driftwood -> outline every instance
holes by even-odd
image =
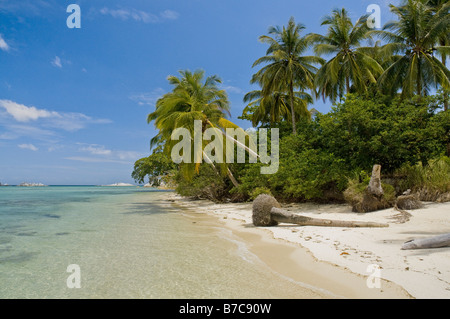
[[[404,243],[401,249],[403,250],[420,249],[433,248],[450,247],[450,233],[432,237],[411,240]]]
[[[388,227],[388,224],[360,221],[344,221],[338,220],[320,219],[294,214],[282,209],[276,199],[271,196],[265,194],[261,194],[253,201],[253,213],[252,217],[254,226],[275,226],[279,223],[289,223],[304,226],[317,226],[340,227]]]

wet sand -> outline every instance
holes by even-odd
[[[215,204],[206,200],[194,201],[181,197],[171,192],[166,199],[167,203],[175,209],[182,209],[185,213],[198,218],[204,223],[210,223],[211,227],[220,227],[230,230],[239,241],[244,242],[248,250],[257,256],[278,278],[295,283],[310,292],[299,296],[291,297],[304,299],[313,298],[327,298],[376,299],[380,298],[387,299],[394,299],[413,298],[413,296],[401,286],[388,280],[381,278],[379,287],[369,287],[372,282],[370,277],[371,273],[361,274],[353,272],[347,267],[316,258],[312,252],[295,241],[274,237],[274,228],[256,228],[251,223],[251,204],[246,203],[240,204]],[[293,235],[296,231],[289,230]],[[270,288],[270,282],[266,287]],[[250,220],[247,218],[250,213]],[[286,228],[282,226],[276,228]]]

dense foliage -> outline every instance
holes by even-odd
[[[225,90],[219,89],[220,79],[216,76],[210,76],[203,81],[204,72],[180,71],[181,77],[167,77],[174,89],[159,100],[155,111],[148,116],[149,123],[154,120],[159,133],[151,142],[160,144],[150,156],[137,161],[132,176],[141,184],[147,177],[152,185],[170,181],[177,185],[176,189],[181,195],[208,198],[214,200],[249,200],[262,193],[272,194],[278,198],[291,201],[313,200],[317,201],[344,200],[345,195],[356,194],[367,185],[373,164],[382,165],[382,172],[390,198],[408,189],[419,192],[434,200],[449,192],[450,150],[450,114],[448,107],[450,84],[446,58],[450,51],[448,31],[450,27],[449,1],[406,0],[398,6],[389,6],[398,20],[387,23],[382,30],[371,30],[367,25],[367,15],[353,23],[345,9],[336,9],[321,22],[329,28],[325,35],[314,34],[300,35],[306,27],[290,19],[286,27],[270,27],[267,35],[260,36],[260,40],[269,45],[266,55],[255,61],[254,66],[261,66],[250,81],[261,88],[250,92],[243,99],[247,104],[240,119],[248,120],[256,127],[279,128],[279,168],[275,174],[267,175],[259,173],[263,163],[248,163],[251,151],[226,134],[226,128],[238,128],[227,119],[229,104]],[[174,143],[170,138],[174,128],[185,127],[192,132],[193,120],[202,121],[202,134],[210,127],[246,151],[246,163],[216,164],[210,162],[205,154],[206,144],[202,145],[192,157],[203,157],[206,162],[174,165],[169,156]],[[323,114],[307,107],[319,96],[334,103],[329,113]],[[317,56],[304,56],[308,49],[313,49]]]

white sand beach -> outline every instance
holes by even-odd
[[[220,221],[243,239],[253,239],[250,245],[262,260],[284,275],[293,277],[297,275],[296,266],[287,261],[293,261],[302,267],[303,272],[310,270],[310,275],[297,278],[312,285],[321,287],[335,293],[337,297],[360,298],[450,298],[450,248],[442,248],[411,250],[401,250],[402,243],[415,238],[423,238],[450,232],[450,203],[425,203],[424,208],[410,211],[410,221],[402,222],[398,211],[390,209],[364,214],[353,213],[348,205],[289,204],[282,207],[305,216],[328,219],[370,221],[390,224],[388,228],[355,228],[299,226],[284,224],[274,227],[254,227],[252,223],[252,203],[238,203],[216,204],[207,200],[193,201],[179,196],[174,193],[169,195],[168,201],[173,205],[189,209],[196,213],[204,213],[217,216]],[[367,282],[373,271],[370,265],[378,265],[382,280],[380,288],[368,288]],[[270,251],[270,240],[282,243],[287,247],[285,259],[278,245],[277,251]],[[348,277],[350,272],[360,279]],[[305,249],[312,259],[305,258]]]

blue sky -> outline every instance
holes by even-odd
[[[270,1],[264,0],[132,0],[126,1],[106,0],[72,1],[50,0],[0,0],[0,182],[14,184],[26,181],[55,185],[80,184],[109,184],[117,182],[133,182],[130,176],[135,160],[150,154],[149,141],[156,133],[153,126],[146,123],[147,114],[153,111],[157,98],[171,89],[166,80],[167,75],[176,75],[179,69],[204,69],[207,75],[219,75],[231,101],[232,120],[246,129],[251,124],[237,119],[245,106],[242,100],[245,93],[254,89],[248,82],[256,70],[251,68],[254,61],[265,54],[266,46],[258,42],[258,37],[266,33],[269,26],[286,24],[290,16],[307,26],[306,32],[324,33],[325,27],[320,26],[320,19],[338,7],[345,7],[355,20],[365,13],[368,4],[378,4],[382,10],[382,24],[393,18],[387,6],[398,1],[373,0],[313,1],[285,0]],[[69,29],[66,24],[68,4],[77,3],[81,9],[81,29]],[[318,101],[312,106],[322,112],[330,110],[330,102]]]

